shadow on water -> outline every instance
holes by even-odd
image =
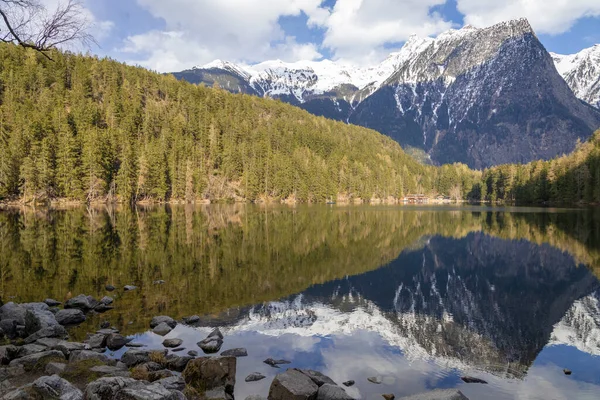
[[[176,318],[201,314],[203,329],[180,326],[168,335],[181,337],[190,350],[210,326],[220,326],[227,332],[226,347],[247,346],[251,356],[239,361],[237,396],[267,392],[270,380],[251,385],[243,382],[244,374],[258,369],[271,377],[277,372],[260,362],[269,356],[290,358],[296,366],[320,369],[339,382],[354,378],[358,385],[349,391],[366,399],[388,391],[407,395],[431,388],[459,386],[470,398],[547,398],[587,398],[600,388],[600,213],[595,210],[565,210],[465,207],[268,207],[235,205],[198,207],[181,206],[128,209],[10,210],[0,212],[0,292],[3,301],[39,301],[50,296],[61,301],[81,293],[104,297],[106,284],[139,286],[134,292],[113,291],[116,309],[94,316],[71,333],[79,341],[105,318],[123,332],[152,347],[161,347],[162,338],[147,332],[150,317],[163,313]],[[459,381],[462,373],[482,374],[490,383],[485,389]],[[385,377],[382,387],[367,383],[365,377],[377,374]],[[574,370],[572,378],[562,375],[563,366]]]

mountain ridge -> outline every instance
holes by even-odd
[[[223,89],[266,97],[273,97],[300,107],[314,114],[374,129],[391,137],[405,147],[417,148],[427,153],[436,164],[462,162],[474,168],[483,168],[498,164],[527,162],[536,159],[548,159],[572,151],[578,139],[585,140],[600,124],[600,111],[578,100],[558,73],[552,58],[540,42],[526,19],[518,19],[479,29],[469,26],[445,32],[434,38],[411,37],[398,52],[393,53],[380,64],[370,68],[351,67],[330,61],[286,63],[279,61],[269,61],[253,66],[239,66],[221,61],[211,63],[204,67],[173,74],[178,78],[194,83],[219,84]],[[227,65],[226,69],[218,69],[218,65]]]

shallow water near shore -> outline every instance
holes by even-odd
[[[62,301],[82,293],[97,297],[114,296],[114,309],[103,314],[88,315],[88,321],[70,330],[72,340],[82,340],[104,320],[149,348],[161,349],[164,338],[148,331],[151,317],[165,314],[177,319],[192,315],[202,317],[198,327],[179,325],[165,338],[180,337],[186,350],[202,352],[196,344],[214,327],[220,327],[226,338],[222,350],[244,346],[250,355],[238,359],[236,398],[266,393],[274,375],[288,367],[309,368],[323,372],[339,384],[352,378],[357,384],[346,391],[360,399],[380,399],[382,393],[393,393],[398,397],[437,388],[458,387],[469,399],[597,399],[600,392],[600,210],[587,209],[492,208],[488,207],[334,206],[266,207],[243,205],[129,208],[15,209],[0,211],[0,294],[2,301],[29,302],[52,298]],[[287,359],[292,363],[276,370],[261,361],[269,357]],[[250,372],[261,372],[268,378],[251,384],[243,381]],[[461,375],[483,378],[488,385],[462,383]],[[366,379],[381,375],[384,383],[375,386]],[[135,291],[123,292],[123,285],[138,285]],[[106,283],[118,287],[113,293],[105,290]],[[568,376],[562,372],[566,367],[574,373]],[[124,350],[108,354],[117,358]]]

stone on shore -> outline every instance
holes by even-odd
[[[61,378],[57,375],[53,375],[51,376],[43,376],[33,382],[32,386],[32,390],[36,392],[43,399],[75,400],[83,399],[83,393],[69,382]]]
[[[300,372],[306,375],[313,380],[313,381],[316,385],[320,387],[326,384],[337,386],[337,385],[332,379],[325,375],[320,372],[313,370],[304,370],[296,369]]]
[[[117,333],[112,333],[107,336],[106,341],[106,346],[107,346],[109,350],[114,351],[119,349],[123,347],[127,344],[128,340],[128,339],[121,335]]]
[[[89,350],[78,350],[71,352],[69,358],[69,362],[77,362],[87,360],[96,360],[103,363],[107,364],[112,361],[104,354]]]
[[[62,352],[55,350],[51,350],[38,353],[15,359],[9,362],[9,367],[22,367],[26,371],[30,371],[37,368],[45,369],[45,365],[48,362],[54,362],[58,361],[65,360],[65,358]]]
[[[167,335],[172,329],[167,323],[163,322],[153,328],[153,332],[158,335],[163,336]]]
[[[13,345],[7,345],[3,346],[0,346],[0,364],[3,365],[8,365],[11,361],[17,357],[19,350],[19,348]]]
[[[186,324],[194,324],[200,322],[200,317],[196,315],[194,315],[192,316],[183,318],[183,322]]]
[[[176,328],[175,327],[178,323],[172,318],[168,316],[156,316],[154,317],[153,317],[150,323],[150,328],[154,328],[161,324],[161,323],[165,323],[172,328]]]
[[[58,324],[57,325],[43,328],[28,336],[24,339],[24,343],[27,344],[35,342],[43,338],[55,338],[66,339],[68,338],[68,334],[64,327]]]
[[[84,342],[89,345],[90,348],[95,349],[105,348],[106,346],[107,334],[99,333],[101,334],[95,333],[97,334],[88,334],[88,338]]]
[[[47,350],[47,347],[39,344],[31,343],[33,344],[29,344],[22,346],[19,348],[18,357],[23,357],[42,352]]]
[[[179,356],[171,354],[166,357],[167,368],[171,370],[179,372],[183,372],[187,366],[190,361],[195,358],[188,356]]]
[[[54,315],[49,309],[48,305],[44,303],[28,303],[24,305],[26,309],[25,318],[25,335],[31,335],[43,329],[52,329],[60,325],[59,324]]]
[[[87,296],[82,294],[79,295],[74,297],[66,301],[64,307],[65,309],[74,308],[79,309],[84,311],[88,311],[93,309],[100,303],[91,296]]]
[[[225,393],[233,395],[235,383],[236,369],[236,357],[202,357],[189,361],[183,373],[184,380],[188,386],[200,391],[217,389],[223,386]]]
[[[131,400],[176,400],[181,398],[165,388],[161,385],[156,383],[151,383],[144,381],[138,381],[132,378],[116,377],[105,377],[90,383],[85,389],[85,400],[103,400],[108,399]]]
[[[51,345],[51,349],[60,351],[68,358],[72,352],[76,351],[85,350],[87,346],[85,344],[81,343],[64,341],[60,341],[60,342],[52,346]]]
[[[85,321],[86,317],[84,313],[81,309],[73,308],[67,309],[59,310],[55,315],[57,322],[62,325],[74,325],[79,324]]]
[[[285,372],[277,375],[274,379],[270,387],[268,396],[269,400],[311,400],[315,399],[319,388],[308,376],[297,370],[290,369]]]
[[[67,364],[59,362],[49,362],[46,366],[44,372],[49,375],[53,375],[58,374],[58,375],[62,374],[65,370]]]
[[[61,304],[63,304],[62,303],[58,301],[53,299],[48,298],[42,301],[50,307],[55,307]]]
[[[456,389],[442,389],[440,390],[435,390],[431,391],[410,396],[403,397],[398,400],[469,400],[460,390]]]
[[[9,302],[0,307],[0,320],[14,320],[17,325],[25,325],[25,315],[27,310],[24,305],[18,304],[13,302]]]

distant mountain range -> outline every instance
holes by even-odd
[[[503,163],[525,162],[537,159],[547,159],[573,150],[577,139],[585,139],[600,126],[600,111],[589,104],[598,106],[599,94],[598,71],[600,67],[598,46],[573,56],[550,55],[539,41],[526,19],[502,23],[483,29],[466,26],[459,30],[450,30],[434,38],[410,37],[400,51],[392,54],[378,66],[361,68],[330,61],[286,63],[279,61],[269,61],[249,67],[219,60],[206,65],[173,74],[179,79],[210,85],[216,84],[229,91],[279,99],[303,108],[311,113],[375,129],[393,138],[405,147],[427,155],[434,163],[464,162],[472,167],[480,168]]]

